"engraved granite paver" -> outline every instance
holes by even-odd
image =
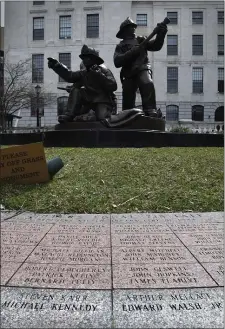
[[[27,260],[27,262],[40,263],[48,263],[75,264],[73,265],[80,264],[111,264],[111,252],[110,248],[76,248],[54,247],[46,247],[38,246],[32,253]]]
[[[89,225],[79,224],[70,225],[68,224],[55,224],[54,226],[49,233],[62,234],[66,234],[70,233],[75,234],[109,234],[110,232],[110,227],[109,223],[107,224],[94,224],[94,223]]]
[[[179,223],[183,222],[190,223],[210,223],[219,222],[224,223],[224,213],[222,212],[211,212],[197,213],[187,212],[189,213],[185,213],[179,212],[181,213],[169,213],[165,214],[164,213],[166,222],[175,223],[175,222]]]
[[[112,214],[111,217],[111,221],[112,225],[117,224],[131,224],[144,223],[148,224],[163,223],[166,218],[166,216],[165,214],[155,213],[127,213],[123,214]]]
[[[113,247],[112,252],[112,256],[113,264],[121,264],[152,263],[196,263],[195,259],[188,250],[184,247]]]
[[[197,232],[195,233],[177,233],[177,235],[186,246],[197,245],[203,246],[212,245],[221,245],[223,242],[224,235],[223,232]]]
[[[186,264],[165,264],[167,263],[159,264],[152,264],[140,263],[138,264],[125,264],[113,265],[113,284],[114,288],[167,288],[198,287],[217,286],[216,283],[198,263]]]
[[[158,224],[150,225],[146,223],[139,223],[141,224],[135,223],[137,224],[112,224],[112,234],[128,234],[145,233],[143,234],[150,233],[172,233],[171,231],[166,225],[162,224]]]
[[[21,245],[9,245],[1,244],[1,260],[4,261],[21,262],[25,261],[25,260],[32,251],[34,248],[34,246],[32,245],[25,245],[27,246]]]
[[[188,248],[197,259],[198,261],[203,262],[223,262],[224,258],[224,250],[223,245],[214,246],[214,245],[208,245],[204,246],[189,246]]]
[[[179,239],[173,234],[167,233],[169,234],[113,234],[112,237],[112,246],[183,246]]]
[[[212,231],[213,232],[222,232],[224,227],[223,223],[197,223],[199,224],[191,223],[184,223],[182,224],[178,223],[176,224],[168,224],[172,231],[181,233],[204,232]]]
[[[12,278],[7,285],[32,287],[49,288],[61,288],[84,289],[111,289],[111,269],[110,265],[70,265],[48,264],[39,264],[29,263],[25,262]]]
[[[100,247],[110,247],[110,237],[109,235],[97,234],[52,234],[48,233],[41,242],[40,245],[43,246],[48,246],[75,247],[91,247],[95,248]]]
[[[224,328],[223,323],[223,288],[193,288],[191,289],[165,289],[117,290],[113,292],[114,305],[113,303],[114,322],[115,328],[156,328],[160,329],[164,328],[171,329],[175,328],[178,329],[205,329],[220,329]]]
[[[41,233],[47,233],[50,229],[52,226],[52,224],[45,224],[31,223],[27,223],[9,222],[7,221],[1,224],[1,232],[21,232],[26,233],[24,232]]]
[[[2,244],[17,245],[34,245],[38,244],[43,237],[44,235],[44,233],[31,233],[25,232],[27,233],[17,232],[8,232],[4,231],[2,232],[1,233],[1,242]]]
[[[111,328],[112,319],[111,296],[111,291],[70,290],[46,289],[18,288],[4,287],[6,288],[2,288],[1,301],[1,328],[53,328]]]

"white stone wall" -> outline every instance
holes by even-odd
[[[178,11],[178,25],[168,25],[169,34],[178,34],[178,56],[167,56],[166,39],[162,51],[148,54],[152,63],[157,99],[157,107],[160,107],[164,115],[166,114],[166,105],[174,104],[179,106],[179,119],[191,119],[191,106],[198,104],[204,105],[204,118],[206,122],[214,117],[214,112],[217,107],[223,105],[223,95],[217,93],[217,68],[224,66],[224,57],[217,55],[217,34],[224,34],[224,26],[217,24],[217,11],[225,9],[223,1],[177,1],[173,2],[165,1],[123,1],[119,2],[101,1],[93,3],[82,1],[75,1],[70,4],[61,4],[57,1],[46,1],[44,6],[33,6],[33,1],[10,1],[5,3],[5,50],[9,49],[9,55],[12,61],[28,58],[35,54],[44,53],[44,86],[53,93],[68,96],[67,92],[57,90],[57,86],[65,86],[67,83],[59,83],[57,75],[47,67],[47,57],[53,57],[58,58],[60,52],[71,52],[71,62],[73,70],[78,70],[80,62],[79,56],[82,45],[85,43],[99,50],[107,65],[113,72],[118,84],[117,94],[119,99],[119,109],[121,109],[121,85],[119,77],[119,69],[114,68],[113,59],[114,48],[119,41],[115,36],[119,28],[120,23],[129,15],[136,21],[136,13],[148,13],[148,27],[138,27],[137,33],[141,35],[148,35],[158,22],[162,21],[168,11]],[[94,39],[86,38],[86,13],[99,13],[100,21],[100,29],[99,38]],[[204,94],[192,94],[192,68],[196,66],[204,67]],[[59,15],[68,15],[72,15],[72,39],[59,40]],[[178,94],[167,94],[167,66],[178,66]],[[33,17],[41,17],[45,16],[45,41],[32,41],[33,26]],[[194,33],[204,34],[204,56],[192,56],[192,37]],[[42,125],[53,125],[57,123],[57,102],[50,108],[45,108],[45,115],[42,119]],[[23,118],[17,122],[19,126],[36,126],[36,119],[30,116],[30,108],[20,114]],[[204,25],[192,25],[192,10],[204,10]],[[137,104],[140,104],[140,95],[137,95]]]

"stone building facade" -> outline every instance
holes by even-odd
[[[34,67],[33,80],[34,87],[38,84],[50,90],[55,96],[55,103],[44,109],[44,114],[41,120],[43,126],[50,126],[57,123],[57,110],[61,111],[68,95],[66,91],[58,90],[57,87],[65,87],[67,83],[61,82],[52,70],[48,69],[47,62],[47,57],[60,58],[74,70],[78,70],[80,63],[79,55],[82,45],[86,44],[97,49],[107,65],[113,72],[118,83],[118,107],[121,111],[121,85],[119,75],[119,69],[114,68],[113,59],[114,48],[120,40],[116,38],[116,34],[122,21],[129,16],[138,23],[137,34],[142,35],[149,35],[154,27],[168,15],[171,20],[164,46],[161,51],[149,54],[152,65],[154,82],[156,87],[157,105],[162,111],[168,121],[192,120],[207,123],[223,120],[223,114],[224,96],[223,92],[224,76],[224,21],[223,17],[224,7],[223,1],[209,1],[21,1],[6,1],[5,8],[4,47],[10,60],[15,62],[22,59],[32,58]],[[28,109],[22,111],[18,126],[36,126],[35,113]],[[137,93],[137,105],[140,104],[140,95]]]

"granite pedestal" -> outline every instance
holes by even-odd
[[[224,283],[223,250],[223,213],[197,213],[82,215],[36,214],[28,213],[16,214],[3,211],[1,218],[1,328],[162,328],[200,328],[204,329],[223,328],[223,287]]]

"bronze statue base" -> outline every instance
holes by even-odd
[[[160,118],[154,118],[142,115],[136,115],[138,116],[132,118],[132,120],[118,121],[118,122],[109,120],[109,119],[101,121],[94,121],[79,122],[77,121],[58,124],[55,126],[55,130],[67,130],[88,129],[99,130],[106,129],[104,130],[121,129],[119,130],[128,129],[136,129],[140,130],[142,129],[146,130],[161,131],[165,131],[165,120]]]

